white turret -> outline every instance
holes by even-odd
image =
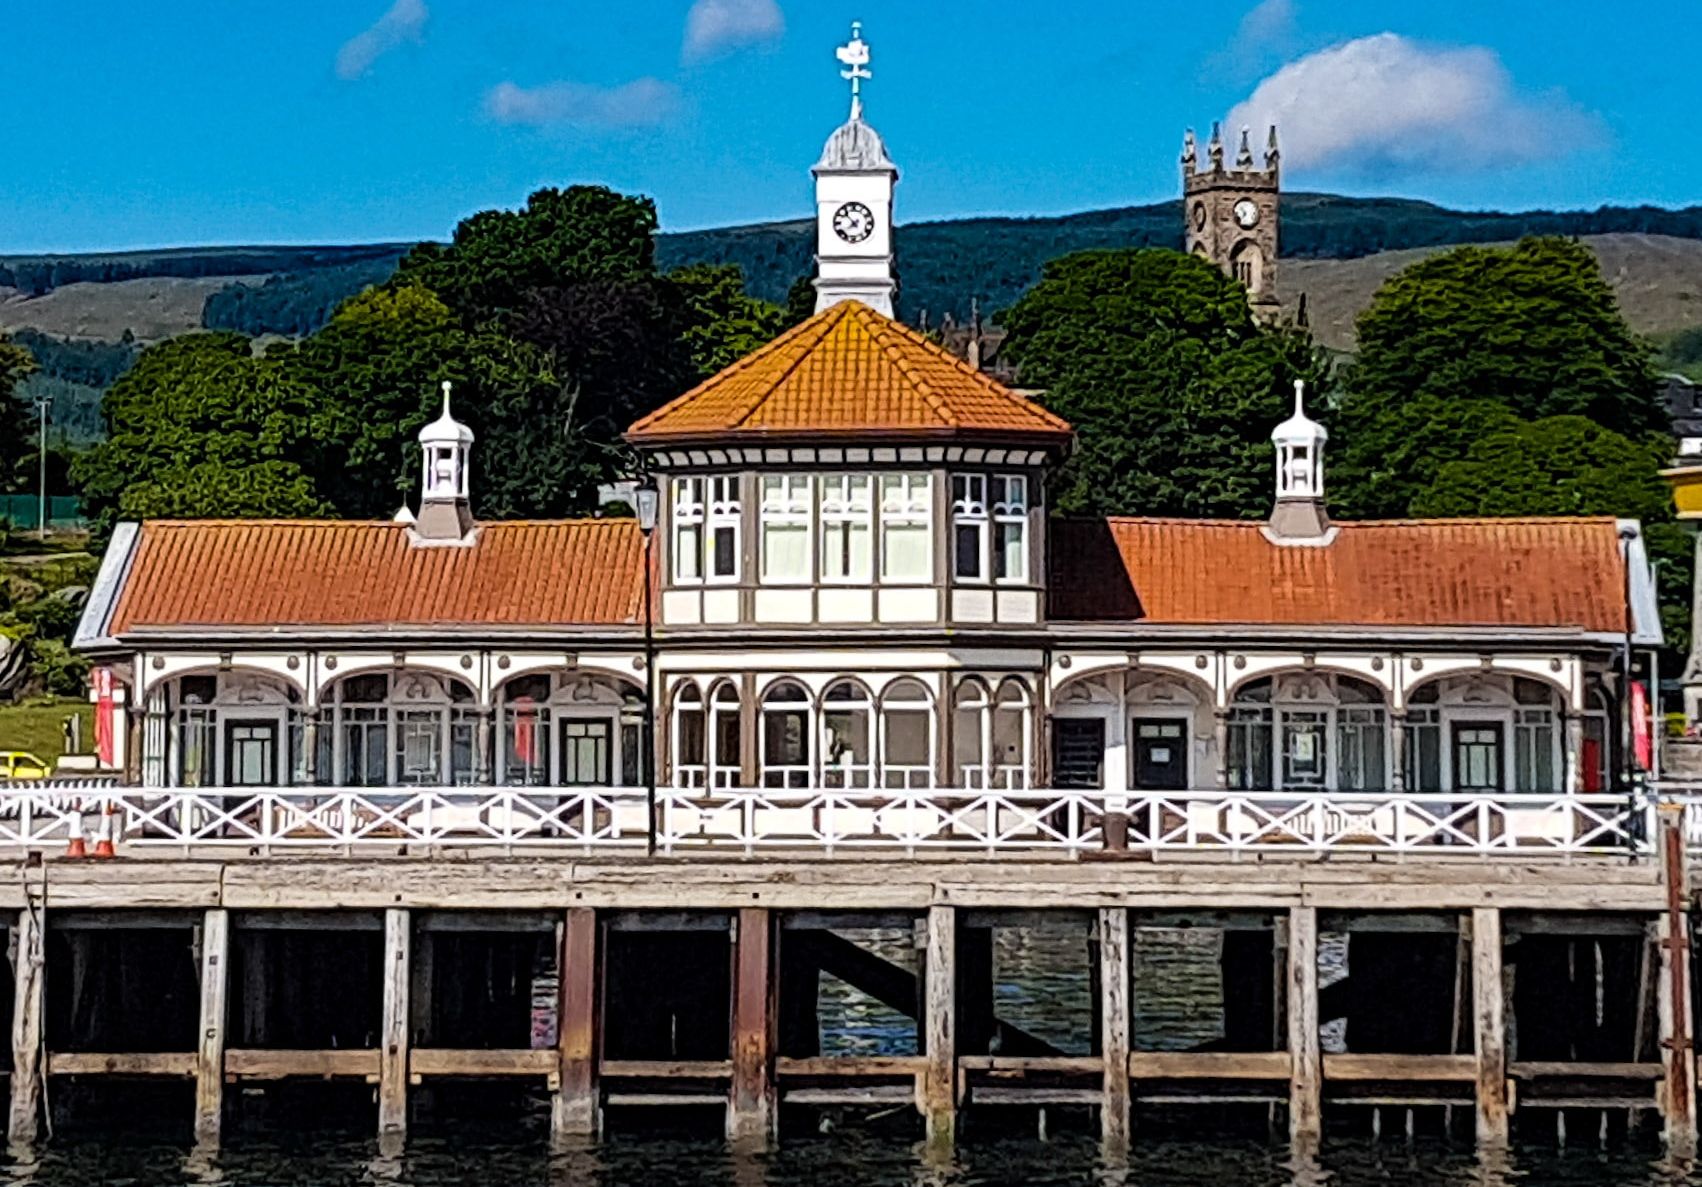
[[[1276,500],[1270,523],[1270,535],[1284,542],[1328,542],[1330,527],[1324,500],[1324,475],[1323,456],[1329,433],[1324,427],[1307,416],[1304,410],[1304,381],[1297,380],[1294,385],[1295,399],[1293,415],[1275,428],[1270,436],[1276,451]]]
[[[474,522],[470,510],[469,487],[470,452],[474,439],[473,431],[453,417],[450,406],[451,382],[442,382],[443,408],[439,418],[423,427],[418,434],[422,455],[421,508],[413,527],[416,542],[452,543],[470,541]]]
[[[814,170],[818,216],[817,312],[848,299],[860,300],[888,316],[894,315],[893,234],[893,197],[898,174],[878,133],[864,121],[860,84],[871,76],[869,46],[862,40],[860,23],[853,23],[852,41],[836,51],[852,91],[850,119],[832,133]]]

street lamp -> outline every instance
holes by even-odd
[[[658,824],[657,786],[655,753],[657,729],[654,629],[652,595],[653,573],[653,538],[658,519],[660,494],[652,478],[645,476],[599,487],[599,505],[621,504],[633,509],[643,540],[643,587],[644,665],[646,688],[645,708],[646,732],[643,748],[643,767],[647,799],[647,852],[653,856],[657,846]]]
[[[39,417],[38,440],[39,453],[38,488],[38,537],[45,542],[47,531],[47,438],[48,416],[52,401],[50,397],[38,396],[33,401]]]

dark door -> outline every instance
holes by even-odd
[[[278,722],[266,720],[233,720],[227,722],[225,728],[225,781],[228,786],[269,787],[278,785]]]
[[[1105,745],[1105,724],[1103,719],[1054,718],[1052,725],[1052,758],[1053,786],[1060,789],[1100,789],[1103,785],[1103,764]]]
[[[1185,790],[1188,786],[1187,739],[1187,722],[1174,719],[1137,719],[1132,722],[1134,741],[1134,785],[1137,789],[1158,790]]]
[[[1504,742],[1503,727],[1499,722],[1455,723],[1453,730],[1453,774],[1454,790],[1466,792],[1498,792],[1504,790]]]
[[[561,785],[584,787],[607,787],[612,785],[612,722],[606,718],[563,718],[559,724]]]

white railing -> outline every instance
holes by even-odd
[[[1136,851],[1250,854],[1403,853],[1503,855],[1624,855],[1649,852],[1655,825],[1653,796],[1485,794],[1481,795],[1190,791],[1111,794],[1100,791],[931,789],[742,789],[660,788],[656,794],[656,849],[662,853],[791,851],[1073,855],[1118,846]],[[178,848],[186,852],[229,850],[343,852],[402,847],[539,848],[589,852],[645,851],[652,817],[642,788],[265,788],[141,789],[92,784],[15,784],[0,791],[0,849],[65,847],[75,822],[93,843],[105,827],[124,849]],[[1691,837],[1699,838],[1701,798],[1691,814]]]

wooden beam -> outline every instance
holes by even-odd
[[[407,1095],[408,1085],[410,957],[410,915],[406,909],[390,908],[385,911],[385,928],[381,1035],[378,1094],[378,1127],[380,1140],[404,1138],[407,1128]]]
[[[1098,927],[1100,1010],[1100,1037],[1102,1065],[1101,1133],[1103,1152],[1116,1159],[1127,1154],[1131,1133],[1131,1081],[1129,1061],[1131,1042],[1131,952],[1128,910],[1120,908],[1105,908],[1099,912]]]
[[[1291,1144],[1297,1156],[1315,1154],[1321,1140],[1321,1081],[1322,1071],[1318,1006],[1318,910],[1312,906],[1290,907],[1288,918],[1287,1035],[1290,1059],[1289,1119]]]
[[[1509,1075],[1514,1080],[1559,1079],[1616,1079],[1646,1081],[1661,1081],[1666,1074],[1664,1065],[1654,1062],[1520,1061],[1509,1064]]]
[[[733,957],[732,1076],[729,1089],[727,1132],[729,1140],[746,1147],[766,1147],[777,1134],[777,1101],[772,1063],[776,1044],[776,1028],[773,923],[770,912],[763,908],[743,908],[737,916]]]
[[[1691,942],[1688,909],[1688,873],[1683,805],[1662,804],[1659,810],[1659,838],[1662,851],[1666,901],[1665,934],[1661,949],[1661,986],[1659,1005],[1662,1059],[1667,1071],[1662,1097],[1665,1137],[1670,1152],[1685,1159],[1694,1155],[1697,1146],[1696,1099],[1696,1069],[1693,1030],[1690,958]]]
[[[418,1083],[423,1077],[456,1077],[467,1078],[552,1077],[557,1073],[558,1057],[555,1051],[548,1049],[479,1049],[413,1048],[409,1055],[410,1083]]]
[[[927,1059],[921,1056],[814,1056],[810,1057],[778,1057],[775,1061],[776,1075],[780,1077],[813,1078],[848,1078],[914,1077],[926,1071]]]
[[[600,956],[598,950],[599,926],[594,908],[571,908],[566,911],[558,954],[559,999],[556,1091],[552,1094],[551,1141],[559,1146],[574,1137],[596,1136],[600,1129],[601,1108],[597,1076],[597,1004],[599,996]]]
[[[12,1037],[12,1065],[8,1133],[10,1144],[21,1147],[32,1145],[37,1137],[42,1094],[43,932],[42,906],[39,899],[19,912],[17,926]]]
[[[194,1079],[198,1077],[199,1055],[195,1052],[103,1053],[90,1052],[56,1052],[48,1054],[47,1073],[52,1076],[137,1076]]]
[[[271,1081],[295,1078],[327,1079],[357,1078],[376,1082],[380,1071],[380,1054],[379,1050],[354,1048],[315,1050],[254,1049],[231,1048],[225,1051],[225,1073],[227,1080]]]
[[[1132,1052],[1129,1060],[1130,1076],[1137,1081],[1186,1080],[1212,1080],[1287,1081],[1291,1080],[1292,1056],[1288,1051],[1264,1052],[1143,1052]]]
[[[927,1148],[933,1157],[948,1157],[954,1147],[957,1115],[957,1095],[955,1049],[956,1017],[956,968],[957,924],[955,908],[936,904],[930,907],[926,918],[924,1052],[928,1064],[920,1082],[920,1107],[924,1117]]]
[[[217,908],[205,912],[202,930],[200,1024],[197,1059],[194,1134],[197,1145],[218,1146],[222,1131],[230,923],[228,910]]]
[[[1477,1080],[1478,1064],[1474,1055],[1417,1054],[1341,1053],[1323,1055],[1321,1065],[1325,1082],[1448,1082],[1473,1083]]]
[[[1503,941],[1501,911],[1493,907],[1474,908],[1471,919],[1471,941],[1476,1073],[1476,1137],[1481,1146],[1502,1147],[1509,1139],[1508,1062],[1505,995],[1503,984]]]
[[[602,1079],[671,1079],[714,1080],[730,1078],[733,1072],[732,1060],[610,1060],[601,1061],[600,1072]],[[724,1098],[717,1098],[717,1103],[724,1103]]]

